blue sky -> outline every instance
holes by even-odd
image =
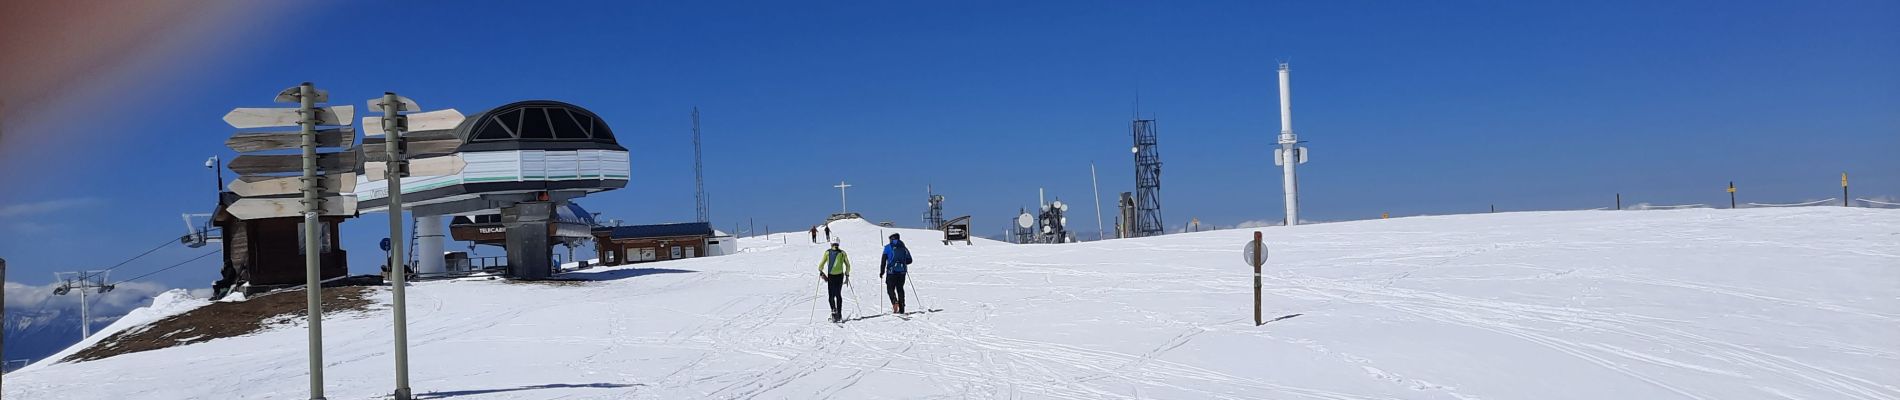
[[[1854,173],[1855,197],[1900,196],[1900,23],[1900,6],[1890,2],[1241,2],[825,2],[817,4],[677,2],[383,4],[367,2],[304,4],[229,23],[230,36],[177,67],[110,90],[118,100],[82,105],[87,116],[35,127],[81,137],[88,163],[49,153],[7,166],[13,183],[0,202],[0,254],[12,262],[9,280],[39,284],[53,271],[110,266],[184,230],[177,214],[210,210],[212,176],[199,164],[209,155],[234,156],[221,143],[233,130],[218,119],[230,107],[265,107],[276,90],[310,80],[350,104],[393,90],[429,108],[455,107],[469,114],[520,99],[556,99],[593,109],[611,125],[634,154],[629,187],[582,200],[590,209],[637,224],[693,219],[690,109],[701,107],[714,223],[723,229],[750,221],[782,231],[809,226],[837,208],[836,182],[850,180],[852,208],[874,219],[918,226],[927,183],[948,197],[948,215],[975,215],[977,234],[995,234],[1018,208],[1034,207],[1038,188],[1075,204],[1082,230],[1093,231],[1088,166],[1097,164],[1105,203],[1134,186],[1128,125],[1137,91],[1143,114],[1159,120],[1164,218],[1175,227],[1193,218],[1219,225],[1281,218],[1280,177],[1268,158],[1278,123],[1274,65],[1292,61],[1295,128],[1314,155],[1301,170],[1303,217],[1321,221],[1484,211],[1607,207],[1620,192],[1626,204],[1726,203],[1725,183],[1737,181],[1744,201],[1790,202],[1839,196],[1838,174]],[[375,270],[386,216],[375,214],[345,224],[346,246],[358,274]],[[203,288],[218,275],[214,257],[148,278],[171,286]],[[169,248],[121,268],[126,278],[196,256],[200,250]],[[319,29],[299,31],[296,17]]]

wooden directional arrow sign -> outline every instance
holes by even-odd
[[[302,119],[296,108],[235,108],[222,119],[235,128],[293,127],[298,126]],[[341,106],[322,107],[317,109],[318,125],[350,125],[354,120],[354,111],[353,106],[345,105]]]
[[[406,140],[403,144],[405,158],[416,159],[450,154],[455,153],[462,143],[461,139],[452,138],[424,141],[412,141]],[[388,161],[387,151],[376,151],[384,146],[383,140],[365,140],[364,145],[365,150],[364,155],[367,162],[381,162]]]
[[[302,155],[265,155],[248,154],[238,156],[227,165],[232,171],[242,175],[298,172],[302,171],[303,160]],[[317,167],[322,171],[354,171],[358,162],[360,149],[352,149],[352,151],[319,154]]]
[[[238,152],[247,152],[299,148],[301,144],[301,133],[293,131],[286,132],[276,131],[270,132],[240,132],[227,140],[226,146]],[[317,138],[316,142],[319,147],[346,147],[353,144],[355,133],[354,128],[348,127],[316,130]]]
[[[226,210],[241,220],[301,216],[304,209],[301,198],[243,198],[231,204]],[[352,196],[330,196],[323,198],[320,215],[327,216],[355,216],[357,207],[357,200]]]
[[[231,191],[243,197],[255,197],[301,193],[302,187],[301,176],[272,177],[268,176],[243,176],[228,185]],[[354,193],[357,179],[355,173],[339,173],[320,177],[320,186],[325,192],[340,193]]]
[[[430,158],[412,159],[407,161],[410,176],[438,176],[460,174],[467,164],[459,155],[450,155]],[[385,179],[386,163],[364,163],[364,177],[371,181],[379,181]]]
[[[434,111],[408,114],[403,116],[407,132],[415,132],[453,129],[465,119],[465,115],[454,109],[446,109]],[[366,136],[380,136],[386,134],[380,116],[375,117],[363,117],[362,122]]]

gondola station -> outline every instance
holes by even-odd
[[[629,155],[606,122],[592,111],[560,101],[534,100],[512,103],[466,117],[451,110],[410,115],[404,139],[406,171],[400,182],[403,208],[414,216],[415,270],[422,275],[448,273],[443,250],[447,236],[445,220],[452,216],[479,217],[494,224],[482,242],[507,248],[506,276],[517,279],[547,279],[554,271],[552,245],[591,238],[590,226],[575,227],[576,218],[559,218],[557,211],[570,207],[569,200],[626,186],[630,175]],[[223,193],[212,223],[223,229],[219,239],[227,249],[219,289],[277,287],[302,283],[301,240],[298,215],[282,213],[256,216],[231,210],[242,200],[232,192]],[[335,188],[337,203],[347,205],[337,212],[323,212],[323,279],[345,275],[344,253],[335,235],[342,220],[367,213],[387,212],[389,204],[383,152],[384,142],[372,121],[363,125],[371,136],[342,152],[325,154],[326,168],[337,168]],[[322,132],[327,145],[349,146],[356,140],[349,115],[324,120],[325,125],[345,125]],[[235,191],[258,181],[248,178],[230,185]],[[241,158],[233,161],[231,169],[239,171]],[[349,112],[347,106],[339,106],[336,115]]]

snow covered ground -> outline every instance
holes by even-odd
[[[791,243],[746,238],[742,254],[573,273],[598,282],[567,284],[444,281],[420,283],[409,292],[414,389],[424,398],[513,399],[932,397],[984,398],[1593,399],[1900,399],[1900,211],[1808,206],[1790,209],[1540,212],[1405,218],[1262,229],[1271,248],[1265,299],[1266,318],[1298,315],[1254,327],[1250,272],[1238,255],[1251,229],[1062,245],[939,245],[927,231],[882,229],[852,220],[833,226],[859,267],[847,314],[868,318],[838,326],[823,321],[815,268],[821,247],[790,234]],[[74,364],[38,364],[6,377],[5,399],[289,399],[306,397],[303,327],[295,320],[260,334]],[[376,399],[392,389],[388,310],[335,315],[326,320],[327,391],[331,399]],[[904,232],[916,255],[912,309],[941,309],[906,320],[886,315],[874,269],[880,232]]]

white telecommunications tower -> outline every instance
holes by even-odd
[[[1307,149],[1298,145],[1299,141],[1292,130],[1290,106],[1290,87],[1289,68],[1287,63],[1280,63],[1278,68],[1281,123],[1281,131],[1277,141],[1280,147],[1274,150],[1274,163],[1283,168],[1284,201],[1286,209],[1286,225],[1295,225],[1299,224],[1298,213],[1297,179],[1294,166],[1307,162]]]

